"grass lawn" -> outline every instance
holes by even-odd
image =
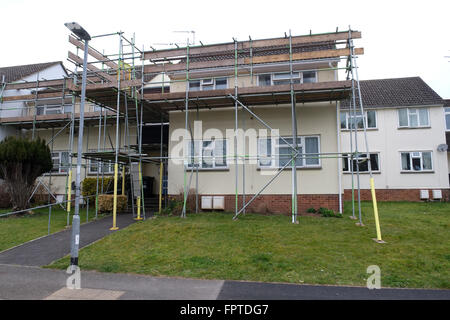
[[[0,217],[0,252],[7,249],[48,234],[48,230],[49,208],[44,208],[35,210],[34,209],[34,214],[18,216]],[[67,224],[67,212],[58,206],[53,206],[52,211],[50,229],[50,234],[64,229]],[[86,222],[86,209],[80,208],[80,215],[81,223]],[[89,221],[95,217],[95,208],[89,209]],[[0,214],[9,212],[11,210],[0,209]],[[72,222],[72,214],[70,220],[70,225]],[[74,209],[72,208],[72,213]]]
[[[362,206],[364,227],[355,226],[355,221],[348,218],[351,214],[351,204],[346,202],[344,218],[299,217],[299,225],[290,224],[290,217],[277,215],[267,216],[248,214],[232,222],[232,214],[212,213],[190,214],[186,220],[176,217],[160,217],[136,224],[112,234],[80,251],[80,268],[107,272],[119,272],[136,273],[157,276],[175,276],[208,279],[224,279],[315,284],[354,285],[365,286],[368,275],[365,271],[369,265],[378,265],[381,269],[381,283],[382,287],[450,288],[450,203],[379,203],[382,235],[387,244],[378,244],[372,240],[376,235],[371,202],[363,202]],[[48,266],[52,268],[67,268],[70,260],[66,257]]]

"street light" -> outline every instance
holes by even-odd
[[[71,252],[71,256],[70,265],[73,267],[78,265],[78,256],[80,236],[80,225],[79,208],[80,200],[81,158],[83,137],[84,121],[85,91],[86,92],[87,63],[88,57],[88,43],[91,38],[87,31],[81,27],[78,23],[74,22],[65,23],[65,25],[68,29],[82,40],[84,40],[84,55],[83,66],[82,85],[80,111],[80,120],[78,137],[77,158],[76,176],[75,187],[76,191],[75,202],[75,210],[72,223]]]

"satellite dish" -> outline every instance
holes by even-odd
[[[438,144],[437,151],[442,152],[446,152],[448,149],[448,145],[446,144],[440,144],[439,146]]]

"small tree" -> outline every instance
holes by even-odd
[[[10,195],[12,204],[14,210],[19,210],[26,209],[37,178],[43,174],[50,171],[53,166],[50,150],[43,139],[39,139],[31,141],[23,138],[18,138],[11,136],[4,139],[0,144],[0,178],[4,179],[7,191]]]

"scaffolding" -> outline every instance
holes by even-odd
[[[203,109],[234,108],[234,155],[229,158],[235,162],[235,207],[233,219],[237,219],[260,194],[287,168],[291,168],[291,213],[292,223],[298,223],[298,181],[296,160],[303,158],[297,139],[298,128],[297,103],[320,102],[336,102],[337,152],[308,154],[318,158],[335,158],[338,163],[339,213],[343,214],[341,160],[350,157],[352,186],[352,217],[356,218],[355,193],[356,188],[359,219],[358,225],[363,226],[360,199],[360,145],[357,126],[350,127],[350,153],[342,153],[340,147],[339,101],[350,99],[350,117],[355,125],[358,112],[364,114],[358,74],[357,56],[364,53],[363,48],[356,48],[352,40],[361,38],[361,32],[352,30],[349,26],[349,31],[292,36],[291,32],[280,38],[239,41],[233,38],[232,42],[218,44],[190,46],[188,39],[186,46],[169,49],[144,51],[136,47],[134,34],[130,41],[122,32],[93,36],[92,39],[107,37],[118,38],[118,54],[104,54],[90,46],[86,48],[82,41],[73,35],[69,35],[69,43],[76,47],[76,53],[68,52],[68,60],[75,65],[75,71],[68,78],[53,80],[40,80],[39,75],[35,82],[7,84],[2,86],[2,90],[35,88],[34,93],[24,96],[4,97],[5,102],[19,100],[32,102],[35,113],[25,117],[0,119],[1,124],[31,129],[33,138],[38,127],[61,127],[55,135],[53,130],[51,142],[61,132],[70,126],[69,142],[70,162],[67,172],[66,197],[68,220],[71,204],[72,158],[78,154],[72,151],[76,121],[75,101],[81,92],[78,69],[85,61],[78,56],[79,49],[96,60],[87,62],[86,99],[101,108],[91,114],[86,113],[87,124],[98,125],[97,149],[93,150],[78,150],[84,159],[97,162],[96,215],[98,208],[98,194],[104,192],[103,185],[99,186],[100,168],[110,161],[114,163],[114,207],[113,214],[115,218],[120,166],[123,180],[126,167],[131,174],[133,164],[138,164],[138,180],[132,179],[130,184],[139,183],[139,194],[132,196],[132,212],[136,219],[146,218],[142,177],[142,163],[158,163],[160,174],[158,208],[161,213],[163,205],[163,178],[169,160],[175,158],[163,151],[163,123],[167,123],[169,112],[177,110],[185,113],[185,142],[193,141],[193,135],[189,113]],[[252,158],[244,154],[238,154],[238,129],[245,129],[244,116],[239,127],[239,114],[249,114],[272,133],[274,128],[254,111],[253,106],[290,104],[292,142],[280,135],[274,137],[283,141],[290,149],[290,158],[259,191],[247,199],[245,178],[246,162]],[[195,174],[195,212],[199,211],[199,196],[198,191],[199,173],[198,158],[185,154],[183,158],[183,205],[181,217],[186,218],[188,198],[192,181]],[[293,72],[300,71],[345,71],[347,80],[303,83],[294,82]],[[159,147],[159,156],[150,156],[143,152],[143,128],[146,123],[160,124],[161,128],[161,139]],[[204,91],[191,89],[190,80],[210,79],[209,72],[220,72],[225,79],[233,79],[234,87]],[[66,99],[71,100],[71,113],[50,116],[38,115],[36,110],[41,100],[61,98],[61,104],[66,105]],[[254,76],[259,74],[258,70],[275,70],[289,73],[289,83],[269,86],[258,86],[253,83]],[[377,232],[377,241],[382,242],[380,232],[365,120],[363,126],[366,161],[368,165]],[[115,145],[110,138],[111,149],[106,148],[107,123],[115,124]],[[160,90],[156,92],[145,92],[146,85],[158,75],[162,75],[162,81],[152,81]],[[165,87],[178,84],[186,86],[184,91],[166,92]],[[251,86],[239,86],[239,79],[250,76]],[[130,142],[130,128],[136,131],[136,145]],[[346,59],[346,67],[337,67],[340,59]],[[141,67],[134,62],[141,58]],[[124,141],[120,141],[122,128]],[[113,230],[117,228],[114,217]],[[187,164],[193,160],[190,170]],[[243,169],[239,171],[239,160]],[[328,65],[319,68],[317,64]]]

